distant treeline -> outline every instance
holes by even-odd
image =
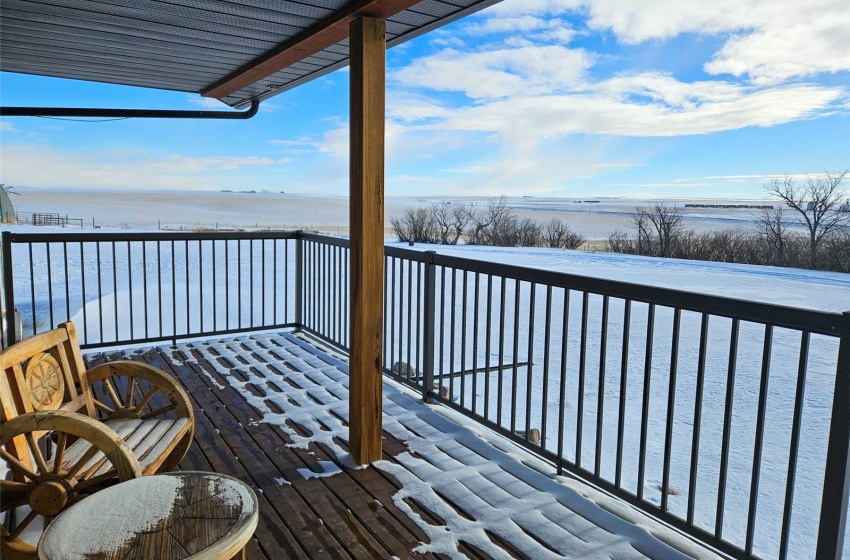
[[[470,204],[446,202],[435,203],[427,207],[406,208],[400,217],[392,217],[390,221],[398,241],[453,245],[463,240],[466,244],[488,246],[526,247],[543,247],[569,249],[577,249],[586,241],[585,237],[572,231],[566,222],[556,219],[543,223],[527,218],[519,218],[507,204],[505,197],[491,199],[483,208]]]
[[[769,182],[765,187],[769,193],[783,201],[781,206],[764,205],[753,227],[698,233],[684,228],[682,208],[662,204],[636,208],[630,217],[631,231],[616,230],[610,234],[604,248],[610,252],[672,258],[805,268],[850,273],[850,211],[842,201],[840,188],[847,172],[806,178],[802,183],[789,176]],[[491,199],[484,207],[446,202],[424,207],[406,209],[400,217],[390,219],[398,241],[453,245],[462,241],[472,245],[577,249],[585,243],[585,237],[573,231],[566,222],[556,219],[543,223],[527,218],[519,218],[502,197]]]

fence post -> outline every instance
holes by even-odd
[[[4,342],[4,347],[8,347],[15,343],[16,326],[15,321],[15,312],[12,263],[12,253],[11,232],[5,231],[2,234],[2,258],[3,290],[3,308],[5,312],[5,329],[6,339]]]
[[[425,264],[425,303],[424,336],[423,393],[423,398],[426,403],[432,403],[433,399],[430,395],[433,390],[434,380],[435,334],[435,316],[436,280],[435,267],[432,260],[437,251],[426,251],[427,257]]]
[[[850,310],[843,313],[829,436],[817,543],[816,560],[841,560],[848,507],[848,491],[850,487],[850,410],[848,406],[850,402]]]
[[[296,245],[295,258],[295,318],[296,331],[301,331],[303,319],[302,312],[303,290],[303,242],[300,231],[297,231],[295,238]]]

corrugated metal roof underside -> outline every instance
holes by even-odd
[[[349,5],[348,0],[306,0],[297,2],[282,0],[60,0],[56,1],[2,0],[0,4],[0,70],[197,93]],[[348,64],[348,40],[331,46],[222,99],[229,105],[240,108],[253,100],[261,100],[316,78]],[[492,4],[498,0],[425,0],[387,19],[387,45],[393,46]]]

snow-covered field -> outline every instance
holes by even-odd
[[[305,194],[270,192],[247,193],[243,192],[105,191],[48,190],[22,187],[18,189],[21,195],[12,197],[17,210],[24,212],[54,213],[82,220],[85,228],[90,229],[93,224],[102,227],[134,230],[218,228],[277,229],[311,229],[333,234],[346,234],[348,227],[348,198],[344,196],[321,196]],[[534,197],[509,197],[507,201],[520,217],[528,217],[543,222],[556,218],[564,220],[576,231],[591,239],[605,239],[615,229],[629,229],[629,216],[636,207],[656,202],[642,199],[573,199]],[[685,226],[698,232],[750,226],[762,211],[750,208],[686,208],[687,204],[728,204],[760,206],[773,203],[765,200],[725,200],[677,199],[664,202],[683,208]],[[410,207],[426,206],[444,200],[481,206],[487,203],[488,197],[463,197],[433,198],[418,196],[387,196],[385,211],[387,221]]]
[[[501,309],[499,280],[494,281],[490,327],[493,339],[488,356],[484,340],[457,340],[453,356],[447,341],[437,359],[444,372],[460,370],[460,346],[466,347],[465,368],[471,368],[474,354],[478,366],[524,360],[532,352],[530,424],[524,424],[528,369],[519,367],[517,387],[512,387],[512,370],[455,381],[453,396],[469,409],[476,394],[475,412],[483,414],[486,401],[492,421],[500,404],[495,389],[501,383],[504,388],[501,405],[506,412],[517,401],[517,429],[549,425],[545,447],[556,452],[560,389],[561,349],[566,348],[567,382],[564,391],[565,457],[574,462],[578,419],[576,373],[580,366],[582,293],[570,293],[567,330],[561,329],[564,290],[553,290],[551,329],[544,330],[546,288],[537,287],[533,328],[529,318],[530,285],[521,284],[517,352],[513,348],[514,283],[506,284],[505,308]],[[417,247],[417,251],[432,249],[444,254],[766,303],[838,313],[850,310],[850,277],[846,274],[543,249],[499,249],[475,247]],[[185,253],[176,252],[175,272],[164,270],[173,283],[157,289],[181,304],[154,308],[141,302],[144,295],[154,296],[155,270],[149,268],[146,289],[137,246],[130,267],[122,248],[115,258],[117,274],[103,278],[101,299],[93,287],[64,300],[62,270],[53,268],[50,293],[46,274],[36,275],[36,286],[16,285],[16,304],[24,311],[51,305],[84,326],[89,340],[109,339],[129,333],[128,309],[133,309],[134,332],[163,322],[163,335],[186,328],[186,319],[170,310],[188,305],[193,322],[200,293],[199,279],[185,274],[204,259],[207,301],[211,292],[211,263],[222,260],[193,247]],[[813,335],[810,348],[789,558],[812,558],[820,501],[826,437],[836,365],[837,340]],[[756,553],[772,558],[778,550],[800,334],[776,328],[773,337],[765,437],[756,526]],[[588,296],[587,374],[584,392],[582,466],[593,469],[600,365],[604,368],[601,475],[613,481],[616,452],[624,301],[610,299],[605,360],[600,343],[602,296]],[[764,333],[764,326],[742,322],[738,346],[724,538],[740,545],[745,534]],[[716,505],[731,320],[715,317],[709,322],[699,454],[695,519],[697,525],[712,531]],[[682,517],[686,512],[701,316],[683,311],[678,358],[670,485],[678,494],[669,496],[670,511]],[[645,491],[648,500],[660,502],[672,336],[672,309],[658,308],[655,319]],[[641,418],[647,306],[636,302],[631,308],[622,487],[637,490],[637,461]],[[314,215],[327,219],[320,229],[345,231],[347,200],[270,194],[214,193],[226,214],[234,211],[226,197],[245,198],[258,214],[273,215],[273,204],[256,204],[260,198],[287,197],[287,207],[308,226]],[[79,201],[80,209],[98,210],[133,229],[156,229],[151,203],[113,197]],[[253,307],[243,301],[233,303],[231,323],[241,308],[246,314],[279,313],[294,307],[290,297],[261,306],[259,293]],[[28,258],[20,247],[15,247],[16,281],[29,278]],[[487,330],[484,284],[480,286],[477,322],[480,334]],[[191,224],[195,213],[163,203],[161,211]],[[95,253],[89,248],[83,257],[71,255],[69,271],[91,266]],[[711,212],[712,224],[742,221],[739,211]],[[474,278],[469,276],[466,328],[474,322]],[[271,257],[267,249],[241,258],[258,268]],[[542,369],[548,341],[550,376],[544,387]],[[611,208],[629,211],[635,204],[610,202]],[[214,315],[211,303],[200,303],[209,322]],[[265,277],[269,286],[276,273],[266,264]],[[450,317],[450,303],[445,300],[438,313]],[[464,310],[459,297],[454,306],[459,321]],[[499,354],[498,336],[506,337],[504,355]],[[231,250],[228,261],[234,271],[238,254]],[[12,231],[49,231],[12,225]],[[583,212],[602,214],[603,203]],[[216,315],[221,321],[224,311],[220,296]],[[86,283],[99,282],[88,268]],[[111,254],[101,255],[111,272]],[[205,216],[211,203],[205,202],[199,216]],[[274,224],[298,223],[287,217]],[[601,221],[610,227],[613,213]],[[505,412],[501,425],[511,425]],[[450,341],[449,324],[443,336]],[[34,260],[45,259],[37,250]]]

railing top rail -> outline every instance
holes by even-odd
[[[304,240],[317,242],[329,245],[348,248],[350,244],[349,240],[345,238],[330,237],[325,235],[300,231],[295,232],[297,237]]]
[[[27,233],[5,232],[9,234],[11,243],[46,243],[69,242],[153,241],[218,240],[249,239],[293,239],[298,236],[298,232],[292,231],[240,231],[194,232],[168,231],[166,232],[124,232],[120,233],[104,232],[96,232],[70,233],[63,232],[53,233]]]

